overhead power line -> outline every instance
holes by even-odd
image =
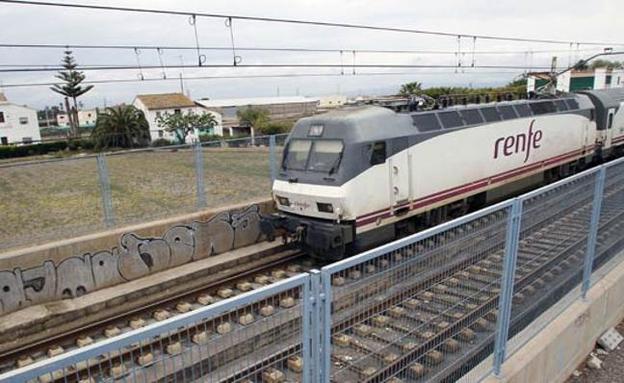
[[[320,63],[316,64],[306,63],[281,63],[279,64],[213,64],[191,65],[125,65],[103,66],[78,66],[77,69],[83,71],[137,70],[162,69],[221,68],[331,68],[354,69],[374,68],[397,69],[415,68],[434,69],[511,69],[520,70],[551,69],[551,66],[537,66],[507,65],[479,65],[462,67],[457,65],[409,64],[324,64]],[[25,72],[52,72],[66,70],[61,66],[52,67],[48,66],[43,67],[26,67],[6,68],[0,69],[0,73]]]
[[[408,28],[388,27],[360,24],[343,23],[319,21],[279,18],[235,15],[185,11],[142,8],[135,8],[72,3],[60,3],[41,1],[0,0],[0,3],[9,3],[22,5],[41,6],[48,6],[83,9],[159,14],[176,15],[194,17],[219,18],[229,20],[239,20],[280,23],[295,24],[368,30],[438,36],[458,38],[472,38],[488,40],[557,44],[566,44],[595,45],[604,47],[611,46],[624,46],[624,43],[546,39],[524,38],[519,37],[488,35],[425,30]]]
[[[34,44],[0,43],[0,48],[22,48],[45,49],[95,49],[118,50],[133,50],[137,49],[146,50],[190,50],[194,51],[198,49],[208,51],[231,51],[231,46],[227,47],[211,46],[176,46],[136,45],[98,45],[76,44]],[[235,47],[240,51],[258,51],[281,52],[300,52],[323,53],[349,53],[354,52],[358,53],[391,54],[426,54],[457,55],[458,51],[454,50],[395,50],[373,49],[356,49],[352,48],[336,49],[310,48],[294,47]],[[467,50],[458,53],[465,55],[491,55],[524,54],[528,53],[535,54],[560,53],[570,53],[569,49],[565,50],[562,49],[558,50],[480,50],[475,51]],[[592,49],[581,49],[577,52],[595,52],[596,48]]]
[[[329,77],[351,77],[374,76],[393,76],[436,75],[464,74],[489,75],[513,75],[519,73],[516,71],[483,71],[468,73],[456,73],[452,71],[439,71],[435,72],[368,72],[358,73],[354,75],[350,74],[334,73],[297,73],[285,74],[251,75],[209,76],[186,76],[182,78],[184,81],[207,80],[240,79],[281,78]],[[176,82],[180,81],[180,77],[172,77],[170,78],[118,79],[94,80],[84,81],[83,84],[107,84],[130,83],[153,82],[162,82],[169,81]],[[0,88],[46,87],[61,83],[59,82],[41,82],[39,83],[12,83],[0,85]]]

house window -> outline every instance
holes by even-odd
[[[0,112],[0,123],[4,123],[5,121],[4,112]]]
[[[161,117],[161,113],[162,112],[158,111],[156,113],[156,119],[162,118]]]
[[[163,138],[164,137],[163,130],[158,130],[158,136],[159,138]]]
[[[28,124],[28,117],[21,117],[19,118],[19,122],[21,125],[25,125]]]
[[[174,114],[181,114],[181,110],[179,109],[175,109],[174,112]]]
[[[0,144],[3,145],[8,145],[8,138],[6,137],[1,137],[0,140]]]
[[[32,141],[32,137],[23,137],[22,140],[23,144],[32,144],[33,140]]]

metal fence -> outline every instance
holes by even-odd
[[[96,381],[122,380],[133,381],[291,382],[373,382],[478,381],[490,374],[499,374],[503,361],[542,328],[534,323],[543,315],[584,296],[604,264],[620,260],[613,256],[624,250],[624,158],[592,169],[515,198],[327,266],[214,304],[80,349],[18,369],[0,377],[23,381],[45,375],[68,381],[92,378]],[[472,367],[486,363],[486,369],[475,375]]]
[[[224,206],[270,196],[272,180],[276,175],[287,134],[232,139],[203,143],[111,152],[89,155],[21,162],[7,162],[0,165],[0,209],[3,218],[0,222],[0,250],[63,239],[122,225],[138,223],[196,211],[200,209]]]

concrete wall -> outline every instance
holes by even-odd
[[[484,380],[488,383],[510,382],[517,383],[548,383],[565,382],[577,366],[582,363],[594,347],[596,341],[601,334],[609,328],[614,326],[624,318],[624,261],[616,266],[603,278],[594,285],[589,292],[586,300],[577,300],[524,346],[509,358],[503,365],[501,378],[491,377]]]
[[[206,211],[130,227],[123,228],[41,246],[0,254],[0,315],[31,305],[80,296],[96,290],[134,280],[162,270],[209,257],[258,242],[260,238],[259,220],[261,214],[273,211],[273,202],[264,200],[248,205],[241,205],[222,210]]]

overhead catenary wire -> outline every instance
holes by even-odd
[[[294,78],[317,77],[352,77],[375,76],[402,76],[425,75],[443,75],[447,76],[453,73],[452,71],[440,71],[436,72],[359,72],[355,75],[342,73],[300,73],[278,74],[256,75],[234,75],[212,76],[185,76],[184,81],[209,80],[249,79],[276,78]],[[179,78],[146,78],[142,80],[134,78],[130,79],[114,79],[92,80],[84,81],[83,84],[109,84],[150,82],[179,81]],[[50,86],[60,83],[58,82],[40,82],[38,83],[8,83],[2,84],[1,88],[45,87]],[[476,75],[508,75],[521,74],[517,71],[479,71],[470,73]]]
[[[166,68],[164,69],[217,68],[343,68],[344,64],[303,63],[255,64],[216,64],[190,65],[169,65],[165,66],[155,65],[145,65],[140,67],[136,65],[94,66],[78,66],[76,70],[87,71],[139,70],[158,69]],[[354,63],[350,65],[353,69],[375,68],[396,69],[418,68],[433,69],[455,69],[458,65],[430,64],[360,64]],[[43,66],[41,67],[24,67],[4,68],[0,69],[0,73],[25,72],[53,72],[66,70],[61,66],[52,67],[50,66]],[[476,65],[472,69],[509,69],[524,70],[528,67],[521,65]],[[550,70],[551,66],[533,66],[532,69],[539,69]]]
[[[457,38],[455,37],[477,38],[487,40],[539,43],[552,44],[563,44],[567,45],[572,42],[578,45],[617,46],[624,46],[624,43],[614,42],[578,41],[551,39],[544,39],[464,33],[425,30],[419,29],[380,26],[360,24],[281,18],[251,16],[172,10],[145,8],[137,8],[74,3],[60,3],[45,1],[15,0],[0,0],[0,3],[6,3],[33,6],[46,6],[94,10],[160,14],[214,18],[252,21],[307,25],[326,27],[357,29],[436,36]]]
[[[242,47],[236,46],[237,51],[299,52],[322,53],[341,53],[345,51],[355,51],[359,54],[365,53],[376,54],[402,54],[453,55],[457,54],[457,50],[429,50],[407,49],[374,49],[364,48],[360,49],[354,48],[345,48],[341,49],[325,48],[283,47]],[[36,44],[18,43],[0,43],[0,48],[23,48],[46,49],[88,49],[121,50],[133,50],[137,48],[144,50],[197,50],[197,46],[172,45],[114,44],[103,45],[97,44],[64,44],[40,43]],[[480,55],[496,55],[519,54],[527,54],[528,50],[475,50],[469,54]],[[232,46],[198,46],[201,51],[232,51]],[[570,52],[567,50],[531,50],[532,53],[541,54],[564,53]],[[590,48],[579,50],[585,52],[596,52],[599,48]]]

